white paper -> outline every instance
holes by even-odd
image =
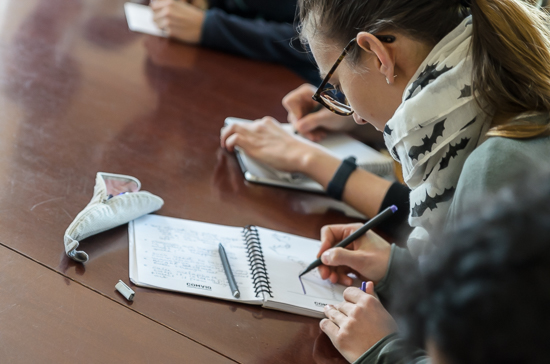
[[[130,30],[147,34],[163,37],[167,37],[161,29],[154,23],[153,18],[153,13],[152,9],[148,6],[128,2],[124,4],[125,12],[128,24]]]
[[[343,301],[343,292],[346,287],[338,284],[333,284],[326,280],[322,280],[316,268],[302,277],[306,294],[304,294],[298,275],[314,261],[321,245],[320,241],[283,233],[263,228],[258,228],[260,240],[274,298],[268,298],[265,306],[279,308],[286,306],[295,306],[322,313],[325,304],[337,304]],[[285,311],[300,311],[295,309],[286,308]]]
[[[136,285],[194,294],[253,304],[262,304],[266,307],[313,317],[323,317],[323,307],[327,304],[337,304],[343,301],[344,286],[332,284],[321,279],[317,270],[313,270],[302,278],[306,292],[304,295],[298,275],[315,259],[320,246],[319,241],[258,227],[259,238],[272,293],[272,297],[265,293],[256,298],[242,227],[232,227],[153,215],[147,215],[131,222],[129,226],[130,254],[130,279]],[[219,242],[224,246],[241,295],[238,299],[233,298],[218,251]]]
[[[131,278],[136,284],[169,290],[185,292],[235,301],[254,302],[260,303],[263,297],[255,297],[245,245],[242,236],[242,228],[217,225],[187,220],[164,217],[156,215],[147,215],[134,221],[130,230],[131,236],[133,231],[133,243],[135,251],[135,265],[130,261],[130,268]],[[240,292],[240,299],[234,299],[218,251],[219,242],[223,245],[226,251],[230,265]],[[132,255],[132,245],[129,253]]]

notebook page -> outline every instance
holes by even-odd
[[[343,292],[346,287],[334,284],[322,279],[316,269],[303,276],[302,280],[307,294],[304,293],[298,276],[316,257],[320,247],[320,241],[258,227],[259,236],[273,294],[273,298],[268,298],[264,306],[315,317],[323,317],[323,307],[327,304],[336,304],[343,301]]]
[[[392,166],[392,159],[384,155],[363,143],[352,138],[345,134],[339,133],[333,133],[335,134],[330,134],[324,139],[318,143],[328,149],[329,153],[341,159],[351,156],[355,156],[357,160],[357,165],[364,165],[364,166],[380,164]]]
[[[130,30],[143,33],[162,37],[166,37],[162,30],[154,23],[153,18],[153,13],[152,9],[148,6],[132,3],[126,2],[124,6],[126,17],[128,24]]]
[[[130,233],[133,229],[133,244],[135,251],[135,264],[130,263],[132,276],[130,277],[135,284],[175,291],[183,292],[235,301],[259,303],[261,299],[255,297],[245,246],[241,233],[243,228],[218,225],[154,215],[147,215],[133,221]],[[218,252],[218,243],[223,244],[240,292],[240,298],[234,299]]]

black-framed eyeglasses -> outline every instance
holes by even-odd
[[[339,115],[346,116],[352,115],[354,113],[346,97],[343,92],[329,83],[331,77],[339,65],[355,44],[357,45],[356,38],[353,38],[346,46],[341,54],[332,67],[323,81],[318,88],[312,98],[331,111]],[[395,41],[395,37],[390,35],[375,36],[381,41],[387,43],[391,43]]]

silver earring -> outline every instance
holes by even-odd
[[[386,76],[386,80],[387,84],[390,84],[389,80]],[[392,76],[395,78],[398,76],[396,75]]]

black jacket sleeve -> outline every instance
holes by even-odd
[[[315,84],[319,84],[319,76],[317,68],[313,62],[310,53],[305,50],[297,37],[297,33],[293,24],[258,19],[251,19],[227,13],[221,9],[213,8],[206,12],[206,16],[203,26],[201,42],[203,46],[247,57],[253,59],[277,63],[284,65],[300,75],[309,82]]]
[[[209,0],[209,8],[218,8],[230,14],[252,19],[257,18],[261,18],[270,21],[290,23],[294,22],[296,16],[297,2],[296,0]]]
[[[385,233],[395,238],[399,241],[404,241],[410,233],[412,229],[408,223],[408,219],[410,207],[410,198],[409,200],[410,188],[400,183],[394,182],[386,194],[381,206],[380,212],[392,205],[397,206],[398,210],[391,218],[380,224],[378,228]]]

